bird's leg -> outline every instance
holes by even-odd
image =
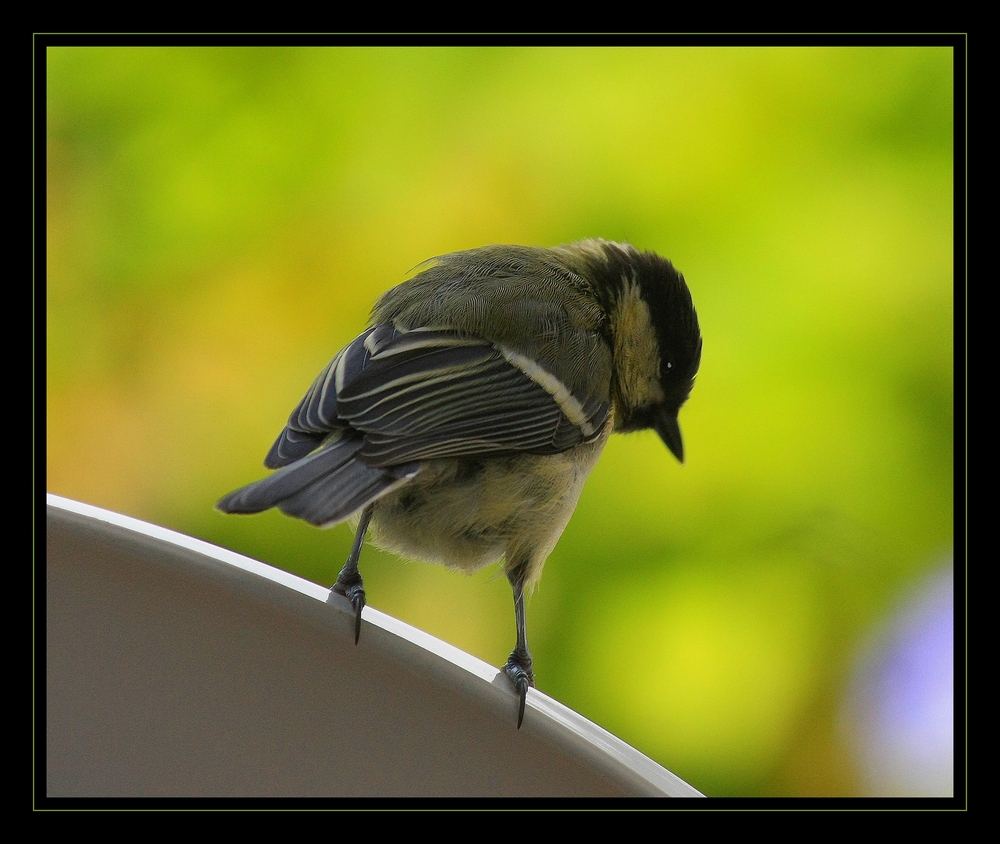
[[[362,513],[351,552],[335,583],[331,589],[331,593],[338,593],[345,596],[350,600],[355,613],[355,645],[359,641],[362,611],[366,603],[363,581],[358,568],[358,563],[362,546],[373,512],[373,505],[369,505]]]
[[[508,572],[508,579],[513,589],[516,627],[516,645],[504,667],[504,671],[512,682],[519,697],[519,705],[517,727],[520,728],[524,713],[527,689],[534,686],[534,677],[532,669],[532,659],[527,645],[524,597],[524,565],[516,567]]]

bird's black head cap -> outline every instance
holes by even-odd
[[[588,260],[595,282],[595,288],[610,317],[609,326],[617,376],[613,389],[615,396],[615,429],[623,432],[654,428],[677,458],[683,461],[683,446],[676,416],[691,392],[701,359],[702,341],[696,310],[683,275],[666,259],[652,252],[641,252],[627,244],[593,241],[588,243],[592,257],[600,252],[603,260]]]

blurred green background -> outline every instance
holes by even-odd
[[[314,376],[363,327],[374,299],[430,256],[491,243],[550,245],[593,236],[631,242],[669,257],[687,277],[701,320],[705,352],[697,385],[681,416],[687,463],[679,466],[653,432],[612,439],[527,609],[539,687],[712,795],[823,795],[949,793],[950,623],[939,626],[945,645],[904,650],[929,619],[950,619],[950,593],[934,605],[926,589],[950,572],[953,540],[953,56],[950,48],[58,48],[47,50],[47,489],[221,544],[329,586],[352,543],[348,526],[322,532],[279,514],[225,517],[212,509],[219,496],[264,474],[261,459]],[[470,577],[367,550],[361,561],[370,603],[495,665],[503,664],[515,637],[509,586],[494,570]],[[913,709],[907,691],[923,677],[916,695],[926,717],[897,742],[876,728]],[[909,782],[905,773],[926,762],[929,776]],[[895,772],[888,746],[903,748]]]

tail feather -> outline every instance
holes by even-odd
[[[343,520],[413,476],[419,468],[418,463],[386,468],[371,467],[356,457],[362,446],[362,438],[344,438],[276,471],[267,477],[230,493],[216,504],[217,509],[227,513],[249,514],[261,512],[274,507],[316,525],[330,525]]]
[[[367,505],[399,486],[408,482],[419,469],[419,463],[387,468],[372,467],[357,459],[353,459],[335,472],[321,476],[311,483],[283,499],[277,506],[285,514],[302,519],[316,526],[330,526],[346,519]]]

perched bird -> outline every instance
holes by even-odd
[[[416,275],[383,295],[374,307],[370,327],[344,349],[321,372],[292,414],[264,461],[275,473],[225,496],[216,506],[226,513],[257,513],[273,507],[324,528],[361,514],[353,548],[331,591],[347,596],[355,610],[357,642],[365,594],[357,562],[368,530],[377,546],[403,555],[471,572],[503,559],[515,606],[516,645],[504,668],[519,697],[518,728],[522,723],[527,689],[535,683],[525,626],[525,592],[536,580],[575,508],[584,483],[611,433],[653,428],[679,461],[684,457],[677,413],[690,394],[700,361],[702,341],[695,309],[683,277],[668,260],[625,244],[593,239],[551,248],[496,245],[439,256],[420,266]]]

